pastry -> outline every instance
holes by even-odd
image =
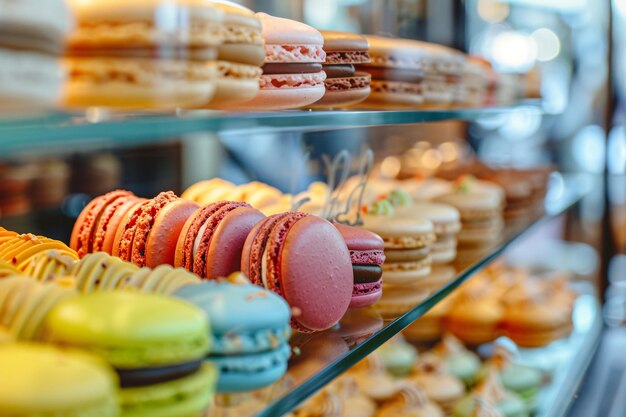
[[[473,345],[478,345],[495,340],[499,336],[505,313],[504,308],[498,299],[485,293],[471,294],[466,293],[459,297],[449,312],[446,321],[448,330],[454,335],[466,343]]]
[[[380,403],[390,400],[400,391],[409,385],[403,380],[392,377],[386,372],[384,364],[378,353],[374,352],[358,363],[349,371],[349,375],[353,377],[360,391],[374,401]]]
[[[387,197],[394,207],[396,215],[405,217],[426,219],[432,222],[436,238],[435,242],[430,246],[430,255],[434,264],[444,264],[453,261],[456,255],[457,235],[461,229],[460,214],[458,210],[449,205],[437,203],[425,202],[413,202],[410,195],[405,191],[401,189],[395,189]]]
[[[262,73],[262,66],[264,62],[265,54],[263,42],[261,23],[252,11],[236,3],[225,0],[211,0],[207,3],[223,12],[223,19],[220,33],[221,43],[218,48],[216,89],[215,93],[207,107],[218,108],[224,104],[233,104],[247,101],[255,97],[259,91],[259,78]]]
[[[418,357],[418,353],[415,347],[408,343],[404,339],[401,335],[395,336],[380,347],[377,351],[388,373],[396,377],[404,377],[410,373]]]
[[[373,304],[380,299],[382,292],[382,265],[385,259],[384,250],[384,243],[380,236],[366,230],[360,228],[344,225],[336,222],[335,225],[343,237],[349,250],[352,264],[354,284],[352,298],[349,308],[356,308],[365,307]]]
[[[437,44],[421,42],[421,47],[425,52],[425,56],[423,60],[423,71],[422,92],[424,99],[422,107],[431,108],[445,108],[450,107],[455,103],[461,79],[466,66],[466,56],[461,52],[445,46]]]
[[[290,212],[271,216],[260,222],[252,229],[245,242],[241,260],[241,270],[253,283],[271,290],[284,297],[293,309],[292,325],[295,329],[306,332],[326,330],[336,324],[345,313],[352,299],[353,285],[353,274],[349,251],[341,234],[331,223],[319,217],[298,212]]]
[[[438,264],[432,266],[431,272],[427,277],[420,281],[420,285],[426,290],[428,290],[431,294],[436,292],[440,290],[449,283],[454,280],[457,275],[457,271],[456,267],[449,265],[442,265]]]
[[[182,193],[181,197],[198,203],[203,206],[212,203],[224,200],[227,193],[236,188],[236,185],[220,178],[212,178],[212,179],[200,181],[190,186]]]
[[[0,259],[11,264],[12,266],[21,271],[25,270],[29,265],[32,259],[39,254],[53,249],[66,256],[78,259],[77,253],[60,241],[51,239],[41,236],[36,236],[32,234],[23,234],[21,235],[16,235],[5,240],[0,245]]]
[[[323,97],[311,106],[315,108],[332,108],[353,105],[361,102],[369,96],[371,75],[364,72],[356,72],[354,65],[365,64],[370,62],[367,39],[362,36],[346,32],[328,31],[321,31],[324,38],[323,48],[326,53],[326,59],[323,69],[326,74],[325,87],[326,91]]]
[[[45,323],[46,340],[59,345],[87,349],[109,362],[116,370],[120,378],[120,405],[124,416],[148,416],[158,412],[163,414],[176,412],[183,415],[201,414],[211,402],[217,377],[215,366],[201,361],[212,346],[208,320],[202,311],[193,305],[174,299],[158,295],[122,292],[104,292],[78,296],[61,302],[49,313]]]
[[[504,225],[503,220],[504,193],[500,187],[494,184],[480,181],[470,176],[459,177],[456,183],[456,188],[454,192],[437,197],[435,201],[451,205],[457,208],[460,212],[462,225],[461,231],[458,236],[459,243],[466,245],[480,245],[492,242],[500,237]]]
[[[524,401],[514,393],[508,391],[503,387],[497,374],[492,370],[484,381],[471,393],[466,396],[453,407],[452,412],[452,417],[471,417],[475,412],[477,406],[482,400],[493,406],[505,417],[530,417],[529,411],[526,407]]]
[[[210,65],[217,57],[221,29],[222,13],[207,2],[180,0],[165,4],[157,0],[150,0],[130,3],[123,0],[70,0],[69,4],[78,21],[78,26],[69,38],[65,63],[70,75],[65,92],[65,104],[69,106],[102,106],[148,108],[155,107],[168,108],[204,105],[210,101],[215,91],[216,72],[215,65]],[[167,25],[163,20],[164,13],[179,17]]]
[[[174,265],[178,253],[177,244],[179,235],[185,223],[191,214],[198,208],[197,204],[177,197],[172,191],[161,193],[154,198],[145,201],[125,215],[119,226],[114,240],[112,254],[124,260],[132,262],[141,267],[146,266],[153,268],[162,264]]]
[[[76,295],[76,291],[51,283],[42,283],[19,276],[2,279],[0,283],[0,328],[4,328],[15,340],[33,341],[41,339],[43,322],[49,311],[56,305],[66,299]]]
[[[75,258],[71,256],[65,255],[56,250],[52,249],[38,254],[37,256],[33,257],[24,270],[24,275],[34,278],[41,281],[53,281],[59,277],[63,277],[68,275],[68,272],[76,262]]]
[[[288,341],[291,333],[290,324],[290,308],[284,300],[267,290],[251,284],[240,274],[235,274],[227,281],[213,281],[184,287],[173,295],[193,304],[205,312],[211,323],[210,330],[213,336],[213,345],[207,360],[215,365],[220,372],[218,387],[219,393],[250,391],[269,385],[281,378],[285,373],[290,352]]]
[[[386,200],[381,200],[369,207],[363,217],[363,227],[381,236],[384,242],[385,254],[386,259],[383,265],[383,278],[385,283],[394,285],[416,283],[430,273],[431,269],[430,247],[436,239],[432,223],[428,220],[415,218],[409,218],[395,215],[393,206]]]
[[[0,279],[8,277],[15,275],[19,275],[20,272],[8,262],[3,260],[0,260]]]
[[[23,0],[19,1],[3,0],[0,4],[0,27],[2,31],[0,38],[0,108],[16,110],[32,109],[38,107],[51,107],[59,102],[65,74],[58,62],[58,57],[62,51],[65,37],[72,28],[72,18],[63,0],[50,0],[43,4],[36,0]]]
[[[409,381],[417,385],[423,389],[431,400],[437,403],[444,411],[449,412],[456,403],[462,398],[465,393],[465,387],[462,381],[455,376],[449,373],[443,360],[433,353],[426,353],[421,356],[416,365],[415,373],[409,377]]]
[[[371,93],[365,102],[359,104],[359,106],[389,108],[416,107],[424,102],[422,82],[423,76],[423,65],[424,51],[419,47],[420,43],[412,40],[380,37],[376,36],[367,36],[371,61],[372,62],[355,66],[359,70],[371,74]]]
[[[446,333],[439,344],[432,351],[442,358],[449,372],[463,381],[468,387],[473,385],[476,381],[481,365],[480,358],[474,353],[465,348],[461,342],[455,337],[449,333]]]
[[[4,376],[0,380],[0,409],[3,415],[19,417],[34,416],[87,416],[116,417],[120,414],[116,396],[118,379],[111,368],[96,357],[77,351],[62,350],[55,347],[38,344],[23,344],[19,343],[0,346],[0,367]]]
[[[376,417],[393,417],[397,416],[410,417],[444,417],[444,413],[438,405],[429,400],[428,396],[424,390],[416,386],[406,385],[391,399],[382,404],[377,411]]]
[[[327,76],[322,69],[322,64],[325,60],[326,55],[323,49],[323,38],[320,32],[309,26],[296,21],[272,16],[264,13],[257,13],[256,16],[261,20],[263,37],[265,41],[265,59],[263,69],[263,74],[260,79],[260,92],[256,97],[249,101],[236,106],[247,109],[276,110],[304,107],[318,101],[325,93],[324,82]]]
[[[175,266],[182,267],[202,277],[210,279],[226,276],[241,269],[241,256],[244,243],[251,229],[265,217],[261,212],[245,203],[222,201],[199,208],[189,217],[182,228],[176,247]]]

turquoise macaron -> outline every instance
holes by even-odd
[[[195,305],[205,312],[211,323],[210,331],[213,337],[213,346],[206,360],[217,366],[220,372],[217,391],[223,393],[230,393],[250,391],[262,388],[275,382],[285,374],[291,351],[288,341],[291,334],[291,310],[286,301],[274,293],[247,282],[232,282],[225,280],[217,280],[184,287],[178,291],[174,295]]]

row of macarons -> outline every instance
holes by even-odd
[[[68,0],[67,7],[62,0],[48,1],[44,14],[35,0],[21,0],[17,2],[0,2],[0,22],[13,35],[0,41],[1,53],[16,64],[2,68],[18,87],[8,92],[15,102],[42,101],[55,102],[60,96],[63,104],[69,106],[159,107],[171,108],[180,107],[255,110],[266,110],[311,107],[331,108],[361,105],[379,107],[428,107],[480,105],[494,101],[497,79],[489,65],[484,61],[443,46],[405,39],[396,39],[331,31],[320,32],[300,22],[254,12],[230,1],[220,0],[167,2],[152,0],[135,3],[105,0]],[[67,45],[62,71],[50,55],[60,54]]]
[[[122,385],[150,385],[173,378],[177,369],[156,369],[174,367],[187,362],[209,361],[219,376],[217,391],[226,393],[253,390],[269,385],[284,376],[291,351],[289,347],[291,309],[281,297],[250,283],[240,272],[219,280],[204,281],[183,269],[163,265],[155,269],[143,268],[103,253],[90,254],[79,260],[74,252],[58,241],[31,235],[10,235],[4,231],[0,247],[0,329],[4,337],[20,342],[51,342],[101,353],[116,369],[121,370]],[[25,269],[11,259],[27,259]],[[20,253],[10,249],[23,242]],[[147,381],[140,381],[143,374]],[[154,377],[150,378],[149,367]]]
[[[459,340],[447,334],[433,349],[420,353],[400,336],[394,338],[304,404],[295,413],[295,417],[307,417],[333,415],[369,417],[387,417],[401,415],[418,415],[422,417],[438,417],[446,415],[457,417],[513,417],[528,416],[536,410],[539,391],[547,379],[545,374],[537,369],[516,363],[515,352],[503,344],[496,344],[491,356],[483,362],[477,354],[465,348]],[[323,413],[330,408],[339,408],[343,412],[337,414]]]

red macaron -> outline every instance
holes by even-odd
[[[203,277],[210,279],[227,276],[231,273],[240,270],[241,255],[244,243],[251,229],[266,216],[246,203],[222,201],[208,205],[199,209],[188,218],[181,231],[176,248],[175,266],[183,267]]]
[[[290,212],[270,216],[255,226],[246,240],[242,254],[242,271],[256,284],[271,290],[285,298],[293,309],[292,327],[300,331],[307,332],[322,331],[335,325],[345,314],[352,298],[353,278],[350,254],[341,233],[329,222],[319,217],[299,212]]]
[[[132,262],[141,267],[146,266],[153,268],[162,264],[174,265],[176,248],[179,235],[186,221],[197,208],[199,204],[177,197],[172,191],[161,193],[154,198],[143,202],[124,215],[117,230],[113,245],[113,254],[124,260]]]
[[[116,190],[95,198],[85,206],[78,217],[73,228],[70,240],[70,247],[76,251],[80,258],[84,257],[87,254],[93,252],[93,247],[97,226],[103,214],[110,205],[123,198],[127,198],[133,196],[131,192],[123,190]]]

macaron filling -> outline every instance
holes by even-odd
[[[202,360],[197,360],[188,363],[161,367],[134,369],[115,369],[120,381],[121,388],[137,387],[167,382],[188,376],[199,370],[202,364]]]
[[[380,281],[383,271],[381,266],[377,265],[353,265],[353,269],[354,281],[355,284],[365,284],[374,283]]]

